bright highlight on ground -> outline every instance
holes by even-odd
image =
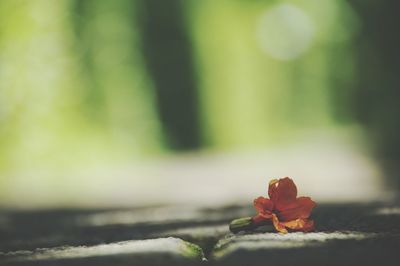
[[[202,259],[203,255],[201,249],[195,245],[177,238],[167,237],[169,238],[162,238],[142,240],[136,240],[119,242],[115,243],[90,246],[67,247],[57,248],[41,249],[33,252],[27,251],[22,251],[12,252],[5,254],[0,254],[8,257],[12,261],[25,261],[71,259],[105,256],[125,255],[134,256],[138,254],[147,254],[147,255],[155,253],[192,258],[198,258]]]
[[[232,237],[230,237],[220,240],[216,246],[214,256],[217,258],[233,252],[239,249],[252,250],[275,249],[286,249],[299,248],[307,246],[319,246],[330,241],[337,240],[361,240],[378,236],[376,233],[352,232],[341,232],[333,232],[327,233],[323,232],[307,233],[295,233],[285,234],[271,233],[257,234],[243,235]]]

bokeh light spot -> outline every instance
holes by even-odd
[[[314,35],[314,24],[306,13],[301,9],[291,4],[283,3],[284,4],[279,4],[267,10],[260,18],[257,28],[257,38],[262,51],[274,58],[280,60],[292,60],[300,56],[310,48]]]

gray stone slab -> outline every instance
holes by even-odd
[[[106,244],[91,246],[65,247],[43,249],[39,249],[32,251],[19,251],[0,254],[2,261],[2,265],[112,265],[125,265],[133,263],[144,263],[148,265],[176,264],[199,263],[205,259],[201,249],[198,246],[180,239],[170,237],[168,238],[162,238],[142,240],[135,240]]]
[[[179,247],[178,242],[191,249],[198,250],[198,254],[203,253],[209,265],[250,265],[254,264],[293,265],[374,265],[378,264],[399,265],[400,229],[400,205],[383,203],[348,204],[319,204],[313,212],[313,218],[316,222],[316,233],[293,233],[286,235],[271,233],[250,232],[233,235],[228,232],[229,221],[235,218],[254,215],[255,211],[251,206],[234,206],[215,209],[171,207],[149,207],[126,209],[80,210],[44,210],[38,211],[0,210],[0,265],[153,265],[182,265],[203,263],[201,256],[189,257]],[[151,244],[155,239],[161,239],[162,246],[169,247],[175,243],[175,249],[163,250]],[[147,250],[138,248],[147,245]],[[162,242],[166,239],[173,242]]]
[[[149,207],[126,209],[80,210],[58,210],[24,211],[15,210],[0,211],[0,251],[5,252],[19,250],[33,250],[37,248],[48,248],[62,246],[95,245],[105,243],[110,243],[128,240],[140,240],[152,238],[171,236],[177,236],[190,241],[194,239],[190,236],[182,233],[185,228],[203,227],[227,224],[235,217],[247,214],[251,209],[235,206],[215,209],[161,206],[159,207]]]
[[[312,233],[291,233],[287,234],[242,232],[236,235],[230,234],[219,240],[208,258],[218,265],[256,265],[260,264],[283,265],[378,265],[400,265],[400,208],[395,206],[387,206],[380,204],[330,204],[318,206],[313,214],[317,224],[317,231]]]
[[[249,235],[229,236],[219,241],[212,253],[212,259],[216,265],[257,265],[262,263],[266,264],[281,265],[373,265],[381,264],[388,265],[398,265],[399,261],[398,248],[400,245],[400,235],[382,234],[359,232],[339,232],[323,233],[291,233],[286,235],[282,235],[277,233],[269,233]]]

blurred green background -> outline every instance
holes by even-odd
[[[279,164],[285,169],[285,159],[274,162],[272,158],[287,158],[279,152],[300,143],[291,161],[300,160],[302,169],[321,167],[317,154],[331,154],[337,140],[344,148],[342,154],[354,152],[371,159],[364,164],[380,166],[365,182],[372,186],[377,182],[398,186],[398,174],[400,114],[399,96],[400,38],[397,28],[399,24],[395,1],[349,0],[250,0],[114,0],[0,0],[0,202],[5,206],[102,205],[115,200],[116,204],[163,202],[161,193],[182,194],[177,201],[185,201],[186,195],[181,190],[199,187],[203,196],[220,194],[210,180],[190,174],[213,163],[215,154],[233,154],[238,158],[208,171],[217,175],[232,167],[254,168],[251,164],[241,165],[240,157],[268,150],[271,165]],[[175,170],[168,172],[171,164],[187,170],[181,179],[170,179]],[[252,173],[245,171],[231,183],[245,184]],[[320,158],[334,170],[341,168],[341,161],[330,163],[330,156]],[[257,179],[257,186],[263,186],[271,172],[267,168],[260,172],[267,176]],[[301,160],[316,144],[316,160]],[[316,189],[324,190],[324,178]],[[338,171],[337,182],[350,182],[341,178]],[[307,171],[300,175],[301,180],[307,179]],[[353,162],[350,158],[348,169],[352,169]],[[362,175],[362,171],[355,171],[352,175]],[[357,188],[364,193],[361,182]],[[361,170],[365,165],[353,166]],[[207,184],[201,191],[202,182]]]

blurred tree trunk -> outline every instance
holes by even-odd
[[[73,5],[75,16],[73,20],[75,28],[77,53],[81,56],[86,82],[84,104],[87,115],[93,124],[106,133],[107,137],[113,141],[115,146],[121,145],[122,149],[131,151],[135,154],[158,152],[163,146],[157,113],[154,102],[151,78],[147,74],[145,69],[139,43],[140,38],[136,19],[137,13],[137,1],[123,0],[114,1],[102,0],[91,1],[75,0]]]
[[[158,111],[167,141],[170,147],[174,149],[192,149],[200,146],[197,90],[192,57],[191,44],[187,34],[186,25],[182,4],[180,0],[163,1],[153,0],[140,0],[138,12],[141,32],[142,36],[142,46],[148,71],[153,79],[158,103]]]
[[[351,0],[350,2],[362,21],[363,26],[359,35],[356,45],[358,53],[358,85],[355,91],[353,105],[360,121],[366,125],[378,156],[386,171],[386,175],[390,185],[395,185],[400,189],[400,120],[399,116],[400,112],[400,80],[399,76],[400,64],[400,55],[399,51],[400,43],[400,36],[399,31],[400,19],[398,5],[398,0],[374,1]]]

